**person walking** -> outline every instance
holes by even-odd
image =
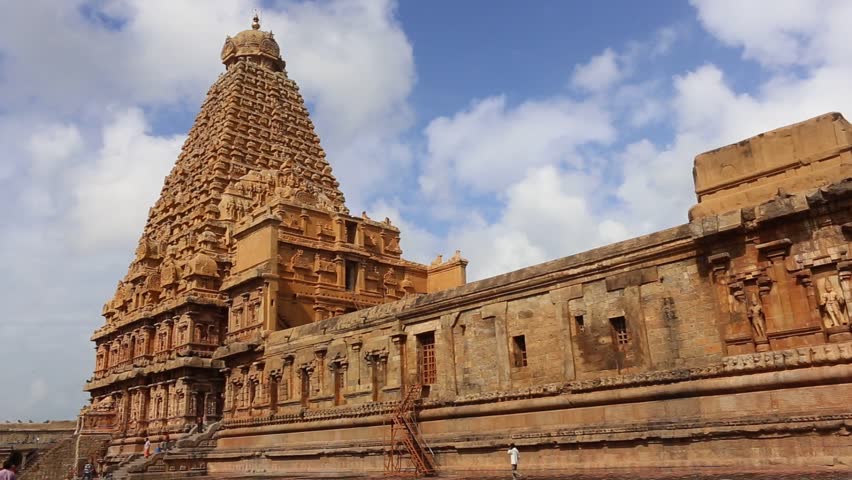
[[[512,469],[512,478],[517,479],[522,476],[518,473],[519,455],[519,451],[516,447],[514,443],[511,443],[507,452],[510,457],[510,461]]]
[[[0,470],[0,480],[17,480],[17,473],[23,461],[23,457],[21,453],[22,452],[14,451],[10,453],[8,458],[3,464]]]
[[[150,440],[146,437],[143,449],[143,454],[145,458],[149,458],[151,451],[151,444]]]
[[[91,461],[89,461],[84,465],[83,472],[83,480],[93,480],[94,474],[94,467]]]

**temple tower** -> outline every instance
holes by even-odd
[[[176,162],[150,212],[135,257],[112,298],[104,306],[105,324],[92,335],[97,350],[94,376],[86,385],[94,403],[83,412],[97,412],[96,430],[115,434],[111,453],[136,450],[144,437],[178,436],[196,422],[211,422],[221,417],[225,402],[223,360],[255,347],[270,333],[413,295],[465,284],[465,261],[459,255],[427,266],[401,259],[400,232],[388,219],[378,222],[365,215],[350,217],[339,182],[335,179],[296,83],[288,77],[274,34],[262,31],[256,15],[251,28],[226,39],[220,55],[226,70],[212,85]]]

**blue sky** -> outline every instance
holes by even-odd
[[[299,83],[352,212],[369,211],[373,218],[390,217],[402,228],[405,257],[424,262],[459,249],[470,260],[469,279],[481,278],[683,223],[693,202],[691,160],[700,152],[829,111],[852,112],[852,51],[845,32],[852,21],[852,3],[832,0],[734,0],[573,2],[330,0],[315,2],[287,0],[32,0],[5,5],[0,23],[0,199],[3,203],[0,256],[5,272],[0,281],[6,320],[0,322],[5,358],[20,359],[0,372],[0,382],[18,392],[0,399],[0,420],[71,418],[86,400],[80,389],[95,361],[89,335],[101,322],[100,309],[126,271],[144,222],[210,84],[222,70],[218,55],[225,36],[248,28],[253,8],[261,7],[263,28],[275,31],[291,77]]]

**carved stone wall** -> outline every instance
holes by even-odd
[[[178,438],[197,425],[219,420],[226,404],[250,416],[268,408],[271,395],[267,390],[268,375],[259,371],[240,381],[238,396],[234,398],[234,378],[222,374],[226,359],[255,345],[269,333],[318,321],[423,292],[463,285],[466,261],[457,254],[448,261],[426,266],[403,260],[399,246],[400,231],[387,219],[375,222],[364,213],[359,217],[350,216],[344,198],[316,134],[298,87],[288,76],[274,36],[254,27],[226,40],[221,56],[227,70],[211,87],[171,173],[166,177],[160,197],[151,209],[132,264],[103,309],[105,324],[91,336],[96,345],[94,374],[86,385],[97,408],[87,408],[84,418],[89,429],[115,434],[110,452],[115,459],[139,451],[146,435],[158,442],[168,435]],[[320,383],[327,375],[345,381],[337,370],[332,374],[316,374],[311,381]],[[288,379],[290,393],[296,384]]]
[[[840,466],[852,463],[846,439],[852,417],[852,357],[849,307],[852,270],[852,139],[848,123],[838,114],[829,114],[704,154],[696,158],[696,205],[688,224],[466,285],[461,254],[422,265],[401,258],[400,232],[390,221],[350,215],[295,83],[288,76],[273,34],[261,31],[257,19],[252,28],[227,39],[221,55],[227,70],[213,86],[150,215],[134,259],[103,312],[106,322],[92,337],[96,344],[94,376],[86,385],[93,402],[82,412],[84,430],[112,433],[109,461],[116,464],[139,453],[145,437],[155,442],[183,438],[187,449],[155,458],[147,472],[230,474],[258,472],[344,472],[382,470],[386,419],[407,385],[421,385],[421,430],[445,470],[495,469],[505,462],[505,446],[512,441],[525,449],[525,463],[545,470],[618,464],[626,466],[765,465],[816,465],[830,457]],[[193,451],[190,433],[214,422],[222,427]]]

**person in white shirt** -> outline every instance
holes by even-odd
[[[512,468],[512,473],[513,479],[521,477],[517,471],[519,462],[519,451],[513,443],[508,447],[510,447],[507,453],[510,457],[510,461]]]

